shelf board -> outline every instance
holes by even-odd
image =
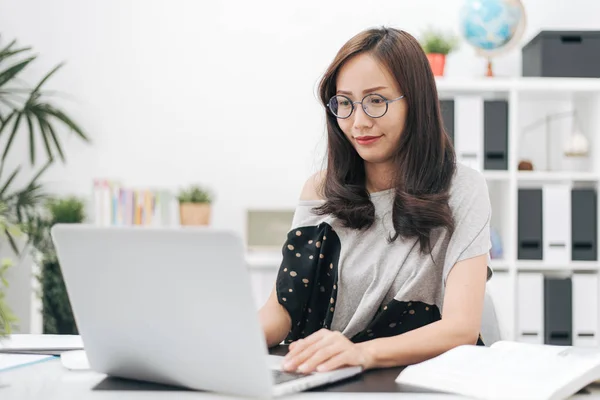
[[[509,264],[506,260],[500,259],[491,259],[490,264],[490,266],[494,272],[499,271],[508,271],[510,268]]]
[[[436,85],[441,98],[448,95],[462,93],[488,94],[493,93],[500,93],[507,94],[513,91],[525,95],[534,95],[534,96],[557,93],[559,94],[578,93],[596,93],[600,94],[600,78],[570,78],[536,77],[436,77]]]
[[[523,77],[515,80],[515,89],[521,92],[540,92],[544,93],[557,92],[600,92],[600,79],[596,78],[571,78],[529,77]]]
[[[282,255],[281,251],[247,251],[245,257],[248,268],[253,269],[278,270],[282,261]]]
[[[435,80],[439,92],[508,92],[514,85],[514,80],[510,78],[503,78],[499,77],[495,78],[481,77],[440,77]]]
[[[543,261],[533,260],[520,260],[516,262],[517,271],[598,271],[600,266],[599,261],[573,261],[566,263],[558,263],[554,264]]]
[[[589,172],[549,171],[517,171],[517,179],[520,181],[540,181],[544,182],[549,181],[569,181],[590,182],[594,182],[599,180],[598,174]]]
[[[483,170],[483,175],[486,180],[508,180],[510,179],[510,175],[509,171],[505,171],[497,170],[499,171],[489,170]]]

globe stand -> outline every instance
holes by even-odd
[[[492,63],[491,58],[487,58],[487,65],[486,76],[488,77],[492,77],[494,76],[492,67]]]

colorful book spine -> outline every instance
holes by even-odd
[[[157,227],[178,225],[178,205],[177,198],[167,189],[143,188],[127,187],[120,182],[106,179],[94,179],[93,184],[93,191],[92,195],[94,224],[105,226],[153,226]]]

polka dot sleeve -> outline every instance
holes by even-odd
[[[283,254],[283,260],[278,273],[276,284],[278,301],[288,312],[293,322],[286,343],[308,336],[319,329],[330,327],[334,312],[337,290],[337,270],[340,252],[340,240],[329,224],[323,222],[317,225],[297,227],[290,231],[282,250]]]

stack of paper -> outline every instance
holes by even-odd
[[[79,335],[50,335],[42,334],[38,335],[34,334],[14,334],[0,340],[0,354],[21,354],[44,355],[60,355],[62,352],[74,350],[81,350],[84,348],[82,340]]]
[[[0,354],[0,372],[15,368],[29,365],[56,358],[51,355],[22,354]]]

